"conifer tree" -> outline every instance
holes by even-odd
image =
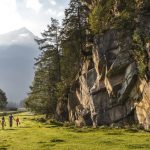
[[[56,98],[56,85],[61,79],[60,60],[59,37],[59,24],[57,20],[52,18],[51,19],[51,25],[48,25],[46,30],[42,33],[42,38],[40,39],[35,39],[38,44],[41,51],[39,56],[36,60],[35,67],[35,75],[34,79],[33,84],[31,87],[31,93],[30,93],[28,98],[26,101],[26,106],[30,108],[35,111],[40,112],[47,114],[54,113],[57,99]]]
[[[54,19],[51,19],[51,25],[49,25],[47,30],[42,33],[42,39],[36,39],[36,43],[37,42],[41,51],[41,52],[38,58],[36,58],[35,69],[35,76],[28,99],[26,101],[26,106],[33,110],[47,114],[55,112],[55,108],[57,100],[61,97],[63,97],[68,90],[78,72],[81,63],[81,59],[86,51],[86,44],[87,40],[86,33],[87,29],[89,29],[87,19],[88,14],[88,10],[86,6],[79,0],[70,0],[69,8],[65,10],[65,17],[63,21],[62,27],[60,30],[59,26],[58,21]]]
[[[5,92],[3,92],[0,88],[0,109],[2,109],[6,107],[7,103],[7,98]]]
[[[63,27],[61,31],[61,37],[60,35],[61,40],[62,52],[63,54],[62,70],[63,75],[62,75],[64,79],[70,79],[67,81],[74,79],[79,69],[81,62],[81,58],[85,50],[86,42],[86,31],[88,28],[87,18],[88,14],[88,10],[86,6],[79,0],[71,0],[69,6],[69,8],[65,10],[65,18],[63,21]],[[68,64],[67,66],[63,64]]]

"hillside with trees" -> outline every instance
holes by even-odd
[[[113,123],[132,124],[136,123],[141,124],[146,128],[149,128],[150,122],[149,115],[150,99],[150,64],[149,60],[150,54],[150,13],[149,15],[150,3],[148,0],[97,0],[93,1],[89,0],[71,0],[68,7],[65,11],[65,17],[63,20],[62,26],[59,25],[58,20],[52,18],[50,23],[42,34],[42,38],[36,40],[39,46],[40,54],[35,63],[35,75],[34,80],[30,88],[30,92],[26,101],[26,107],[33,111],[51,116],[60,121],[68,121],[76,123],[77,126],[90,125],[94,126]]]
[[[42,39],[36,39],[37,44],[38,43],[40,51],[41,52],[38,58],[36,58],[35,69],[35,77],[31,87],[30,86],[31,92],[26,102],[26,106],[32,110],[40,112],[47,114],[51,114],[49,113],[55,114],[56,109],[56,105],[59,98],[65,98],[65,94],[72,84],[72,83],[76,76],[81,65],[82,59],[84,55],[85,51],[86,41],[86,29],[88,28],[87,17],[87,6],[83,5],[80,1],[76,0],[72,0],[70,3],[69,8],[65,10],[65,17],[63,21],[63,26],[61,27],[56,19],[51,18],[51,24],[47,26],[47,30],[42,33]]]

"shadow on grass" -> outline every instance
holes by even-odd
[[[50,120],[50,124],[54,126],[61,127],[63,126],[63,123],[59,122],[55,120]]]
[[[119,144],[117,143],[124,143],[124,140],[118,139],[114,139],[110,140],[102,140],[98,141],[100,144],[104,144],[108,146],[114,146]]]
[[[45,150],[46,146],[48,150],[50,147],[53,147],[57,145],[54,143],[46,143],[42,145]]]
[[[6,145],[4,146],[0,146],[0,150],[7,150],[10,145]]]
[[[37,143],[40,144],[45,148],[46,147],[53,147],[57,144],[55,143],[53,143],[40,141],[40,142]]]
[[[38,144],[42,144],[44,146],[53,146],[57,145],[52,143],[46,142],[41,141],[39,142],[38,143]]]
[[[97,131],[97,129],[89,128],[77,128],[73,127],[75,128],[69,128],[68,127],[69,131],[77,133],[86,133],[93,132]]]
[[[30,126],[21,126],[23,127],[18,127],[21,128],[33,128]]]
[[[61,139],[55,138],[54,138],[50,140],[50,142],[55,143],[61,143],[66,141]]]
[[[48,142],[43,142],[41,141],[37,143],[42,144],[44,144]]]
[[[131,129],[133,128],[129,129],[127,129],[124,131],[131,133],[136,133],[140,131],[137,129],[133,129],[135,128]]]
[[[0,147],[0,150],[7,150],[7,148],[5,147]]]
[[[114,145],[114,142],[110,141],[101,141],[101,143],[108,145]]]
[[[23,120],[27,120],[29,118],[24,117]]]
[[[127,145],[125,146],[129,149],[146,149],[144,148],[149,149],[150,149],[150,144],[129,144],[131,145]]]
[[[49,125],[51,126],[47,126],[44,128],[59,128],[61,126],[53,125]]]
[[[120,132],[109,132],[104,135],[124,135],[124,133]]]
[[[11,128],[9,129],[4,129],[7,130],[12,131],[17,129]]]

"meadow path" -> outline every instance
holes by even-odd
[[[66,127],[62,127],[54,124],[44,123],[43,124],[36,121],[35,120],[37,116],[30,115],[29,113],[23,113],[18,115],[21,120],[21,125],[17,128],[15,124],[11,130],[8,126],[8,121],[5,130],[0,130],[0,150],[110,150],[134,150],[132,149],[141,150],[150,150],[150,133],[142,131],[131,130],[119,129],[100,129],[84,128]],[[8,117],[5,118],[8,120]]]

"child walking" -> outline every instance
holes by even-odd
[[[19,126],[20,122],[19,118],[17,116],[16,122],[17,128]]]
[[[2,129],[3,131],[5,126],[6,126],[5,117],[3,116],[1,121]]]

